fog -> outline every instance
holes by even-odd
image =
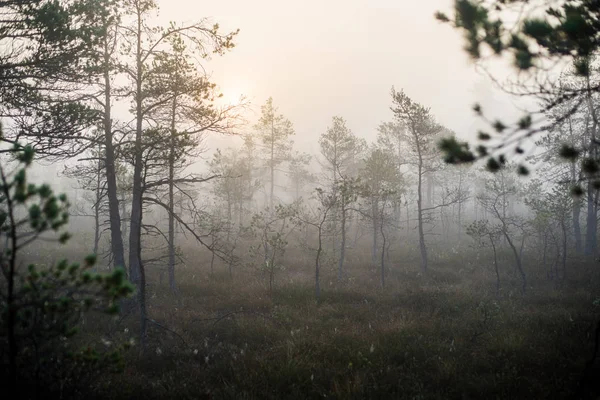
[[[0,357],[8,391],[20,391],[24,398],[65,398],[350,399],[593,398],[598,395],[599,303],[598,213],[600,170],[598,155],[599,66],[593,57],[574,57],[575,51],[551,52],[567,43],[568,31],[536,39],[535,32],[560,28],[527,19],[541,10],[523,0],[498,11],[486,2],[439,0],[303,1],[86,0],[22,3],[0,2],[0,71],[1,115],[0,231],[2,278],[0,282]],[[477,59],[468,52],[468,13],[474,5],[481,51]],[[488,15],[507,27],[496,55]],[[439,22],[438,11],[452,17],[461,11],[463,26]],[[527,28],[527,52],[513,32]]]
[[[160,14],[153,20],[158,24],[167,24],[171,21],[190,23],[202,18],[218,24],[226,31],[240,30],[234,51],[201,64],[222,92],[224,102],[237,103],[243,95],[247,104],[242,115],[247,123],[235,132],[248,133],[260,115],[260,107],[268,97],[273,97],[281,112],[293,122],[296,133],[294,140],[298,149],[315,155],[319,150],[316,142],[334,116],[343,116],[354,133],[370,142],[375,140],[377,127],[383,122],[391,120],[389,92],[392,86],[404,90],[416,101],[430,108],[440,123],[455,132],[458,137],[473,140],[482,123],[470,110],[475,102],[492,111],[494,117],[516,120],[527,110],[537,109],[535,101],[509,95],[490,80],[483,68],[490,68],[500,82],[511,74],[506,62],[482,63],[478,68],[461,49],[465,46],[460,35],[449,33],[448,27],[441,24],[432,17],[436,11],[449,11],[452,5],[446,0],[433,0],[425,2],[393,1],[354,1],[349,3],[342,1],[310,1],[294,4],[263,0],[254,2],[239,0],[203,3],[181,0],[159,0]],[[206,148],[211,151],[241,142],[234,136],[210,134],[205,138]],[[55,179],[60,173],[60,167],[45,165],[38,172],[49,179]],[[126,114],[125,105],[115,111]],[[65,188],[71,186],[68,180],[61,181]],[[201,162],[193,168],[203,170]]]
[[[239,1],[199,3],[180,1],[159,2],[164,20],[190,21],[190,15],[209,15],[225,29],[241,29],[235,51],[208,64],[214,80],[222,87],[224,93],[233,92],[233,98],[242,94],[247,95],[253,106],[249,119],[258,115],[260,105],[271,95],[283,112],[294,124],[298,134],[296,141],[308,151],[317,152],[317,147],[311,145],[325,129],[333,115],[345,116],[352,130],[359,136],[372,140],[379,124],[390,119],[389,94],[392,85],[404,89],[417,101],[430,107],[441,123],[463,136],[472,135],[476,119],[467,112],[476,101],[491,107],[501,116],[518,116],[508,96],[495,89],[490,81],[475,70],[467,55],[462,52],[463,44],[461,36],[449,34],[449,30],[431,17],[437,10],[450,10],[451,4],[444,0],[421,2],[397,1],[309,1],[293,4],[274,1]]]

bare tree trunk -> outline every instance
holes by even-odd
[[[496,293],[498,293],[500,289],[500,278],[498,265],[497,254],[495,243],[492,235],[490,234],[489,236],[491,244],[493,249],[494,261],[494,266],[496,278]]]
[[[593,187],[593,183],[588,180],[587,195],[588,206],[587,209],[587,216],[586,237],[584,253],[587,256],[591,258],[596,256],[597,243],[597,211],[596,198],[597,192]],[[588,108],[593,120],[591,133],[590,136],[590,152],[589,157],[594,160],[597,160],[596,141],[596,131],[598,127],[598,121],[591,93],[590,80],[587,76],[587,102]]]
[[[323,222],[318,228],[318,246],[316,258],[315,263],[315,291],[316,301],[319,302],[320,298],[320,258],[322,251],[322,228]]]
[[[111,94],[110,65],[111,60],[110,47],[107,36],[104,42],[104,69],[103,73],[104,85],[104,119],[103,123],[104,133],[105,162],[104,164],[106,173],[109,216],[111,240],[111,250],[113,258],[113,263],[115,267],[126,267],[125,261],[123,239],[121,232],[121,217],[119,213],[119,203],[117,193],[118,189],[116,179],[116,164],[113,142]]]
[[[573,202],[572,216],[573,230],[574,237],[575,241],[575,249],[577,254],[581,254],[583,246],[582,245],[582,237],[580,220],[581,210],[581,199],[575,198]]]
[[[463,227],[462,226],[462,207],[463,199],[462,195],[463,185],[463,175],[462,170],[459,175],[459,186],[458,188],[460,197],[458,203],[458,238],[460,243],[462,236]]]
[[[417,200],[418,222],[419,245],[420,249],[421,257],[421,268],[423,272],[427,272],[428,268],[428,260],[424,234],[423,208],[422,204],[423,198],[422,188],[423,184],[423,163],[420,146],[417,138],[417,150],[419,159],[418,166],[418,193]]]
[[[386,238],[384,230],[383,215],[384,217],[385,201],[381,210],[381,220],[379,224],[380,231],[382,238],[382,245],[380,265],[381,269],[380,274],[381,283],[381,287],[384,288],[385,286],[385,260],[386,242]]]
[[[140,314],[140,341],[141,351],[145,353],[146,347],[147,318],[146,295],[146,279],[144,266],[141,262],[141,252],[137,254],[140,261],[140,265],[139,272],[140,270],[139,291],[138,298]]]
[[[378,241],[379,227],[378,220],[379,216],[378,207],[378,198],[372,198],[372,211],[373,231],[372,254],[372,262],[375,267],[377,265],[378,251]]]
[[[274,205],[274,188],[275,170],[274,149],[275,141],[274,120],[274,116],[272,120],[271,135],[271,147],[270,152],[271,150],[270,159],[270,197],[269,202],[270,200],[270,208],[271,216],[274,211],[273,207]]]
[[[142,90],[143,68],[141,43],[142,39],[142,10],[140,4],[136,3],[137,22],[136,33],[136,93],[135,97],[136,113],[136,126],[134,148],[134,160],[133,183],[130,227],[129,248],[129,264],[131,281],[137,286],[138,292],[138,304],[140,312],[140,342],[144,351],[146,335],[146,316],[145,293],[145,276],[141,259],[141,238],[142,216],[142,171],[143,167],[142,152],[143,117],[143,95]]]
[[[581,200],[578,196],[573,199],[572,210],[572,216],[573,232],[575,243],[575,249],[577,254],[582,254],[582,239],[580,219],[581,209]],[[572,183],[576,183],[577,179],[575,168],[575,163],[572,163],[571,168],[571,179]]]
[[[341,242],[340,257],[338,263],[338,280],[343,280],[343,268],[345,259],[346,241],[346,220],[347,214],[346,205],[342,203],[342,209],[341,232]]]
[[[586,238],[585,245],[584,254],[589,257],[594,257],[596,253],[597,245],[597,208],[595,199],[596,195],[596,191],[593,187],[593,183],[588,181],[587,194],[587,216],[586,220],[587,224],[586,229]]]
[[[6,320],[6,330],[8,353],[8,373],[6,386],[11,393],[16,393],[17,383],[18,378],[17,373],[18,340],[17,331],[18,316],[16,303],[18,299],[15,294],[15,285],[17,264],[16,260],[18,249],[17,224],[13,207],[13,200],[9,191],[9,183],[2,167],[0,164],[0,172],[1,182],[0,189],[5,200],[6,205],[5,218],[9,218],[6,242],[2,252],[6,255],[6,260],[3,260],[2,271],[5,275],[7,281],[6,302]]]
[[[127,200],[124,189],[123,191],[120,191],[120,200],[119,198],[120,213],[122,220],[121,219],[122,233],[123,241],[125,245],[125,243],[128,237],[128,222],[126,217],[127,213]]]
[[[168,256],[169,260],[168,263],[169,285],[170,289],[173,294],[177,293],[177,287],[175,277],[175,228],[174,205],[174,186],[175,164],[175,154],[176,120],[177,96],[175,95],[173,98],[171,113],[171,127],[169,149],[169,177],[168,210]],[[176,82],[175,87],[179,84]],[[177,75],[175,79],[177,80]]]
[[[527,281],[525,273],[522,265],[520,252],[519,252],[508,234],[506,225],[503,222],[503,234],[513,253],[515,258],[516,264],[517,269],[521,277],[522,283],[522,292],[525,293],[526,289]]]
[[[96,174],[96,188],[94,210],[94,254],[98,254],[100,238],[100,214],[101,192],[101,180],[102,176],[103,164],[101,159],[99,159]],[[101,146],[99,146],[99,150],[101,151]],[[101,157],[100,151],[99,152],[99,157]]]
[[[433,180],[430,173],[425,173],[424,175],[426,183],[426,207],[431,207],[433,203]]]

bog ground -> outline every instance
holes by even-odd
[[[124,374],[105,376],[94,390],[100,398],[189,399],[295,399],[318,398],[351,399],[459,399],[570,398],[599,395],[598,384],[588,376],[595,371],[585,369],[594,352],[594,338],[598,306],[593,305],[598,293],[599,274],[596,264],[576,264],[571,267],[571,278],[563,283],[546,280],[541,270],[526,294],[520,294],[518,275],[507,267],[502,275],[504,289],[496,296],[494,272],[491,268],[462,262],[457,258],[436,261],[427,277],[417,275],[410,265],[390,267],[388,288],[379,289],[377,271],[363,265],[352,265],[348,273],[354,278],[338,284],[331,269],[325,276],[321,303],[315,303],[310,270],[299,265],[293,281],[283,275],[270,296],[263,277],[240,272],[232,282],[223,269],[214,276],[189,268],[183,273],[180,297],[174,297],[165,285],[152,284],[148,293],[150,323],[148,353],[141,358],[135,348],[127,354],[129,361]],[[113,336],[117,337],[135,326],[135,316],[114,325]]]

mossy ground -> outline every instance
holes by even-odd
[[[225,271],[211,277],[203,270],[186,267],[179,271],[180,290],[176,297],[151,274],[148,295],[150,324],[147,350],[143,356],[135,348],[127,356],[127,366],[123,374],[104,377],[92,391],[101,398],[124,399],[307,399],[317,398],[350,399],[534,399],[596,397],[600,380],[599,370],[584,370],[594,348],[594,331],[600,308],[592,303],[600,296],[600,265],[574,262],[569,265],[569,275],[565,281],[550,280],[530,263],[528,293],[521,294],[517,275],[512,272],[509,260],[503,267],[503,289],[496,294],[493,271],[489,268],[466,262],[459,254],[434,259],[428,274],[419,274],[417,262],[409,265],[390,262],[386,287],[380,288],[377,270],[357,262],[349,264],[347,273],[354,278],[338,282],[333,267],[324,271],[321,301],[315,302],[310,264],[293,266],[278,275],[274,292],[269,294],[264,279],[251,271],[236,271],[232,281]],[[131,315],[114,328],[135,330],[136,316]]]

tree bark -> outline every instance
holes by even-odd
[[[510,237],[508,233],[508,228],[504,220],[501,220],[502,226],[502,231],[503,235],[510,247],[513,253],[515,260],[517,269],[521,277],[522,283],[522,292],[525,293],[526,291],[527,280],[526,275],[523,269],[520,252],[517,249]],[[496,208],[495,210],[498,218],[500,218],[500,214]]]
[[[346,222],[347,212],[346,205],[342,203],[342,210],[341,233],[341,241],[340,258],[338,261],[338,280],[343,280],[343,268],[345,259],[346,239]]]
[[[104,127],[105,166],[107,185],[107,191],[109,214],[111,241],[111,249],[113,257],[113,263],[115,267],[119,267],[126,268],[125,260],[123,239],[121,231],[121,217],[119,211],[118,189],[116,179],[116,164],[114,147],[113,142],[111,93],[110,68],[111,57],[108,40],[107,36],[104,41],[104,69],[103,73],[104,87]]]
[[[496,247],[494,242],[493,235],[490,234],[489,236],[491,244],[493,249],[494,261],[494,266],[496,278],[496,293],[498,293],[500,289],[500,278],[498,264]]]
[[[98,254],[100,238],[100,213],[101,191],[102,165],[102,160],[99,158],[96,174],[96,188],[95,193],[94,216],[94,254]],[[100,151],[99,151],[98,157],[102,156]]]
[[[175,164],[175,154],[176,122],[177,94],[173,98],[171,113],[171,122],[169,150],[169,169],[168,202],[168,253],[169,265],[168,263],[169,285],[170,289],[173,294],[177,293],[177,288],[175,276],[175,229],[174,206],[174,186]],[[175,79],[176,80],[175,87],[178,87],[177,75]]]
[[[421,268],[423,272],[427,272],[428,268],[428,260],[424,234],[423,208],[422,204],[423,200],[422,185],[423,187],[423,162],[420,145],[417,138],[415,137],[418,156],[418,189],[417,200],[418,222],[419,245],[420,249],[421,257]]]
[[[127,240],[129,235],[128,228],[128,221],[126,220],[127,210],[127,204],[125,192],[124,190],[121,196],[121,200],[119,200],[119,204],[121,209],[120,216],[121,216],[121,220],[122,236],[121,234],[122,241],[122,245],[124,246]],[[125,247],[124,249],[124,254],[127,249]]]
[[[575,243],[575,250],[577,254],[581,254],[583,246],[582,245],[582,239],[580,219],[582,202],[578,196],[573,199],[572,210],[572,218],[573,232]],[[571,163],[571,181],[574,185],[577,181],[577,179],[575,163]]]
[[[375,196],[371,199],[372,203],[372,213],[373,231],[372,254],[372,260],[373,266],[377,267],[378,249],[378,244],[379,224],[378,217],[379,219],[378,204],[378,200]]]
[[[594,257],[596,253],[597,243],[597,217],[596,196],[596,191],[593,187],[593,183],[588,181],[587,194],[587,202],[586,235],[584,254],[589,257]]]
[[[143,78],[142,41],[142,10],[139,3],[136,2],[137,25],[136,30],[136,67],[135,76],[136,90],[135,97],[136,119],[136,124],[134,148],[134,160],[133,183],[130,227],[129,246],[129,258],[130,280],[137,286],[138,302],[140,314],[140,343],[144,352],[146,335],[146,321],[145,286],[145,276],[141,259],[141,238],[142,216],[142,199],[143,195],[142,184],[142,171],[143,167],[142,152],[143,120],[143,103],[142,82]]]
[[[318,248],[315,263],[315,294],[317,302],[320,300],[320,258],[322,250],[322,222],[319,227],[318,238]]]
[[[271,216],[274,212],[273,205],[274,207],[274,192],[275,166],[274,153],[275,139],[274,116],[273,114],[271,122],[271,145],[270,152],[271,150],[270,159],[270,196],[269,200]]]
[[[381,220],[379,225],[380,231],[382,238],[382,245],[380,265],[381,270],[380,271],[381,285],[383,289],[385,286],[385,260],[386,242],[386,238],[384,230],[383,217],[384,210],[385,206],[385,203],[382,207],[381,216]]]
[[[593,187],[593,183],[588,180],[587,193],[587,200],[588,204],[587,209],[587,216],[586,237],[584,253],[587,257],[592,258],[596,256],[597,242],[597,210],[596,201],[597,192]],[[599,123],[597,118],[591,93],[590,82],[590,78],[587,76],[587,84],[588,88],[587,95],[587,105],[593,121],[590,136],[590,152],[589,157],[594,160],[597,160],[596,141],[596,131]]]
[[[434,188],[433,179],[430,173],[425,173],[424,175],[426,183],[426,207],[431,207],[433,203],[433,190]]]
[[[462,236],[463,229],[462,224],[462,209],[463,199],[462,195],[463,187],[463,173],[464,172],[460,171],[459,176],[459,187],[458,185],[459,194],[460,198],[458,202],[458,239],[460,243]]]

